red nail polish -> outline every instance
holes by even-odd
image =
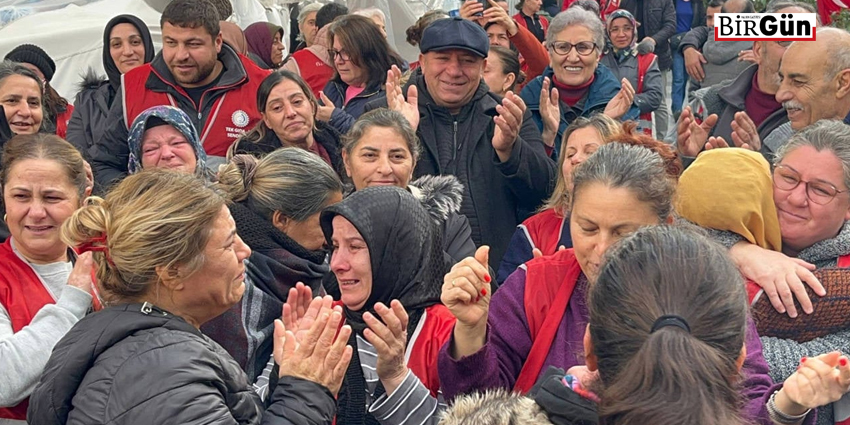
[[[484,280],[486,281],[484,282],[490,283],[491,281],[491,277],[489,275],[485,275]]]
[[[486,296],[487,295],[487,291],[486,288],[482,288],[481,291],[480,290],[482,296]]]
[[[473,301],[476,303],[480,301],[481,297],[479,296]]]
[[[842,367],[847,365],[848,362],[846,358],[841,358],[839,361],[839,363]]]
[[[807,357],[803,357],[801,360],[801,363],[804,363],[807,359]]]

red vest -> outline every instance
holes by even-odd
[[[301,76],[310,87],[317,99],[320,99],[320,93],[324,88],[333,76],[335,71],[333,67],[328,65],[311,51],[307,49],[303,49],[292,54],[293,59],[296,61]]]
[[[643,93],[643,84],[649,68],[657,56],[652,53],[638,55],[638,71],[636,93]],[[639,119],[639,130],[643,131],[646,135],[652,136],[653,125],[652,114],[651,112],[640,114]]]
[[[552,255],[557,251],[563,232],[565,226],[569,226],[568,219],[557,214],[554,209],[549,208],[525,220],[520,226],[525,228],[530,239],[529,243],[540,250],[544,256]]]
[[[424,320],[420,322],[410,339],[412,343],[406,352],[407,364],[409,368],[429,390],[432,396],[436,398],[440,387],[437,365],[439,352],[442,347],[451,337],[456,320],[447,307],[441,304],[435,304],[425,309]],[[336,301],[333,306],[342,306],[342,302]]]
[[[230,145],[262,119],[256,105],[257,92],[261,83],[270,72],[257,67],[249,58],[238,55],[248,76],[237,83],[227,87],[218,86],[213,89],[229,88],[229,90],[219,95],[208,113],[202,129],[198,128],[201,143],[208,155],[225,157]],[[170,86],[193,104],[195,104],[180,85],[173,85],[165,79],[148,63],[122,75],[122,92],[125,123],[129,131],[135,118],[148,108],[160,105],[180,106],[170,93],[152,91],[145,86],[151,73]],[[199,114],[199,106],[195,105],[194,111],[185,111],[188,115]],[[205,92],[200,99],[203,105],[206,96]]]
[[[11,237],[0,246],[0,302],[7,312],[10,318],[13,330],[15,334],[28,325],[39,310],[47,304],[54,304],[56,300],[52,296],[47,290],[35,271],[14,252],[11,245]],[[9,419],[25,420],[28,404],[28,398],[13,407],[0,407],[0,418]]]
[[[523,14],[520,12],[515,14],[512,18],[517,24],[527,29],[527,23],[524,18]],[[544,17],[539,15],[536,17],[540,20],[541,26],[544,32],[544,35],[548,33],[549,21]]]
[[[66,138],[68,124],[74,109],[74,105],[68,104],[65,112],[60,114],[56,118],[56,135],[64,139]]]

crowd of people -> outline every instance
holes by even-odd
[[[381,8],[350,10],[343,4],[302,2],[297,9],[297,45],[287,47],[290,28],[259,21],[243,29],[227,21],[229,1],[171,0],[161,14],[162,48],[158,53],[145,22],[132,15],[115,16],[103,31],[103,78],[86,69],[73,103],[49,86],[57,67],[41,47],[23,43],[0,61],[0,177],[3,217],[0,233],[0,425],[31,424],[564,424],[850,424],[850,132],[850,32],[821,26],[814,41],[719,41],[712,39],[714,14],[755,12],[752,0],[518,1],[513,17],[506,2],[466,0],[457,11],[429,10],[407,32],[407,41],[422,52],[415,62],[403,59],[386,39],[386,18]],[[767,13],[814,13],[810,5],[791,0],[773,0]]]

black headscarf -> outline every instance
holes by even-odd
[[[361,334],[366,327],[362,315],[368,311],[378,318],[374,310],[375,303],[381,302],[388,306],[393,299],[398,299],[409,314],[408,335],[412,335],[426,307],[439,303],[443,276],[450,270],[442,251],[441,235],[421,203],[408,192],[396,187],[371,187],[355,192],[341,202],[325,209],[321,216],[321,227],[330,246],[333,232],[332,220],[336,215],[343,216],[355,227],[363,238],[369,251],[372,270],[372,291],[364,306],[357,312],[344,307],[346,321],[353,329],[351,343],[355,349],[339,398],[337,422],[349,425],[379,423],[372,415],[367,415],[365,409],[365,383],[356,347],[356,334]],[[380,382],[374,396],[379,396],[385,392]]]
[[[144,63],[148,63],[152,61],[155,55],[155,51],[150,32],[146,24],[139,18],[133,15],[126,14],[122,14],[111,19],[107,24],[104,30],[103,37],[103,50],[102,55],[103,65],[108,77],[111,86],[116,92],[121,82],[121,73],[111,57],[109,41],[112,29],[117,25],[123,23],[128,23],[136,27],[142,39],[145,48]]]

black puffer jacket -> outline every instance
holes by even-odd
[[[646,36],[652,37],[656,43],[654,52],[658,57],[659,67],[663,72],[672,68],[672,58],[669,40],[676,32],[676,19],[675,0],[623,0],[620,5],[621,9],[628,10],[640,24],[638,43]]]
[[[141,303],[111,307],[86,317],[77,323],[56,346],[42,376],[31,397],[27,418],[29,423],[42,425],[105,424],[330,424],[335,412],[335,400],[327,389],[315,383],[291,377],[281,379],[274,392],[269,409],[265,411],[238,364],[219,346],[181,318],[153,307],[146,311]]]
[[[107,126],[107,116],[118,88],[121,83],[121,74],[111,56],[109,39],[113,28],[117,25],[123,23],[128,23],[136,27],[139,32],[145,47],[144,63],[148,63],[154,58],[155,52],[150,33],[145,23],[140,19],[132,15],[119,15],[109,21],[104,29],[103,40],[103,65],[109,78],[105,80],[95,74],[94,70],[89,69],[84,77],[74,103],[74,110],[69,121],[66,135],[66,139],[80,151],[87,160],[91,160],[93,154],[91,150],[94,142],[102,137]]]

